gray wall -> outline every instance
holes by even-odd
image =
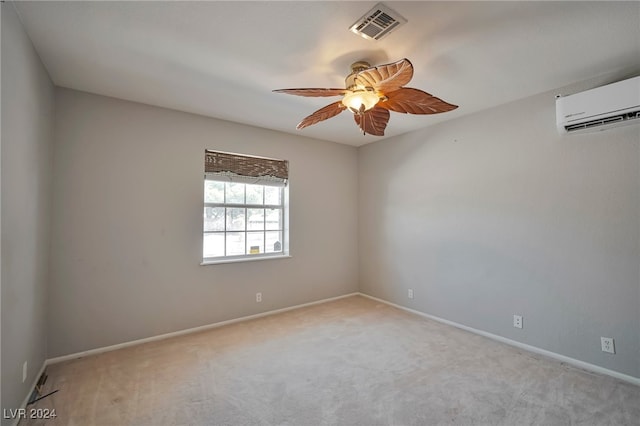
[[[249,315],[357,291],[357,150],[353,147],[265,130],[209,118],[63,89],[57,89],[52,234],[52,269],[49,326],[49,358]],[[290,160],[290,245],[293,258],[201,266],[202,240],[203,169],[205,148]],[[255,303],[255,292],[263,292],[263,303]]]
[[[632,126],[593,134],[562,137],[556,132],[554,91],[359,148],[359,173],[360,291],[419,311],[640,378],[640,195],[640,127]],[[600,336],[614,337],[617,355],[601,353]],[[512,327],[512,314],[524,315],[524,330]],[[415,299],[407,299],[408,288],[415,290]],[[560,93],[572,93],[572,87]]]
[[[2,256],[1,260],[2,358],[2,408],[18,408],[26,396],[47,355],[46,339],[47,289],[49,256],[51,199],[50,194],[50,182],[52,162],[54,89],[29,39],[23,30],[11,3],[2,3],[1,84],[2,88],[1,207]],[[22,368],[24,361],[28,361],[28,378],[22,383]],[[2,425],[11,424],[10,420],[2,419]]]

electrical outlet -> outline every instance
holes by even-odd
[[[262,302],[262,294],[263,293],[260,292],[256,293],[256,302]]]
[[[23,364],[22,375],[22,381],[24,384],[25,380],[26,382],[27,374],[28,369],[27,371],[28,365],[26,360]]]
[[[615,354],[615,349],[614,340],[613,338],[601,337],[601,348],[603,352],[605,352]]]
[[[408,289],[408,297],[409,299],[413,299],[414,297],[413,289]]]
[[[523,328],[523,317],[520,315],[513,315],[513,327],[521,329]]]

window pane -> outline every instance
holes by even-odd
[[[263,185],[256,185],[246,184],[246,204],[252,204],[263,205]]]
[[[247,254],[257,254],[264,253],[264,232],[247,232]]]
[[[247,230],[264,230],[264,209],[260,208],[261,209],[249,208],[247,210]]]
[[[281,205],[281,188],[277,187],[265,186],[264,188],[265,202],[266,205]]]
[[[228,181],[225,185],[226,193],[226,203],[239,204],[244,204],[244,198],[245,184],[241,183],[229,183]]]
[[[226,226],[228,231],[245,231],[245,208],[226,208]]]
[[[282,209],[266,209],[266,219],[265,221],[267,230],[282,230]]]
[[[278,231],[266,231],[265,234],[265,252],[267,253],[282,252],[282,232]]]
[[[224,233],[213,233],[211,234],[204,234],[203,243],[203,258],[215,257],[224,256],[224,250],[225,238]]]
[[[227,232],[226,235],[226,251],[227,256],[240,255],[245,255],[245,232]]]
[[[203,232],[203,259],[219,260],[228,256],[235,257],[258,257],[263,254],[283,254],[285,236],[284,225],[285,214],[284,201],[285,188],[236,182],[209,180],[205,178],[204,185]],[[275,208],[264,208],[270,206]]]
[[[204,231],[224,231],[225,221],[225,207],[204,207]]]
[[[204,199],[205,203],[224,203],[224,194],[225,186],[224,182],[220,182],[208,180],[204,180]]]

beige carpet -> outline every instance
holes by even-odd
[[[50,366],[46,390],[61,389],[57,393],[37,403],[36,408],[55,408],[58,417],[53,421],[22,421],[20,425],[194,425],[590,425],[640,425],[640,388],[606,376],[594,374],[417,316],[359,296],[340,300],[194,334],[124,349]]]

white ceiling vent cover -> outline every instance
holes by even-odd
[[[391,32],[408,21],[396,12],[381,3],[379,3],[372,9],[365,14],[352,25],[349,30],[365,38],[372,40],[379,40],[385,37]]]

